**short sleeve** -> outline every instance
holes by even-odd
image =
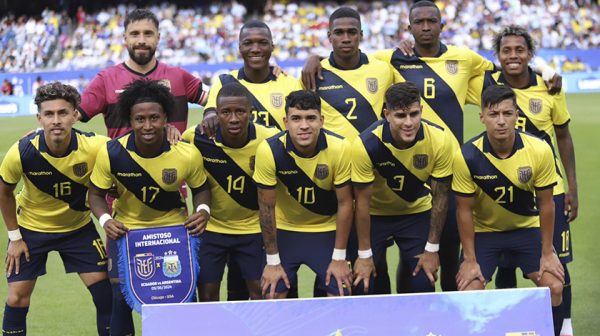
[[[447,132],[441,132],[440,138],[444,140],[440,142],[440,146],[436,146],[436,150],[435,155],[433,169],[431,174],[433,178],[440,179],[447,178],[453,174],[453,166],[454,155],[455,149],[453,145],[455,143],[449,139],[445,139],[449,136]]]
[[[185,89],[186,95],[188,102],[201,105],[205,105],[208,95],[208,87],[203,84],[201,80],[183,69],[179,68],[177,70],[181,71]]]
[[[481,97],[483,89],[485,74],[480,74],[471,78],[469,81],[466,100],[466,104],[470,104],[478,106],[481,106]]]
[[[105,112],[106,106],[107,105],[106,88],[104,82],[104,73],[101,72],[93,78],[93,79],[85,89],[81,95],[81,102],[78,108],[81,115],[81,121],[85,122],[97,115]]]
[[[373,170],[373,166],[372,162],[362,141],[361,137],[356,137],[353,142],[351,149],[352,156],[351,163],[351,178],[353,183],[364,184],[369,184],[373,182],[375,178]]]
[[[216,112],[216,101],[218,93],[222,87],[222,84],[219,76],[215,76],[213,79],[212,83],[213,83],[208,94],[208,98],[206,103],[204,112],[205,114],[209,112]]]
[[[570,114],[568,111],[566,101],[566,96],[564,90],[561,90],[561,92],[554,96],[554,105],[552,111],[552,121],[555,126],[562,126],[566,124],[570,121]]]
[[[182,139],[192,144],[193,144],[194,140],[195,132],[197,126],[196,126],[189,128],[185,131],[184,132],[181,137],[182,137]]]
[[[460,196],[473,196],[476,191],[476,186],[472,178],[469,170],[461,150],[460,149],[455,152],[453,160],[453,169],[452,190]]]
[[[203,158],[201,154],[195,146],[190,145],[190,175],[186,178],[186,182],[190,187],[194,189],[199,188],[205,184],[207,180],[207,177],[204,169]]]
[[[349,182],[351,178],[351,150],[349,141],[347,139],[343,139],[341,146],[341,150],[339,154],[339,158],[338,162],[336,166],[336,170],[333,182],[335,186],[341,186]]]
[[[11,146],[6,154],[0,166],[0,177],[4,183],[13,185],[19,182],[23,174],[18,145],[18,142]]]
[[[254,173],[253,178],[255,182],[259,188],[266,188],[270,189],[274,188],[277,184],[276,172],[276,168],[272,151],[267,141],[265,140],[258,146],[255,158],[255,169]]]
[[[465,48],[471,59],[471,64],[470,68],[471,72],[471,77],[479,76],[485,73],[485,71],[491,71],[495,69],[495,66],[493,62],[473,51]]]
[[[555,160],[552,151],[550,147],[547,143],[540,140],[540,147],[538,167],[534,182],[535,189],[546,189],[553,186],[557,183],[559,177],[557,171],[556,173]]]
[[[113,178],[111,173],[110,162],[108,154],[107,145],[105,145],[100,148],[97,155],[95,164],[90,178],[90,182],[97,187],[101,189],[108,190],[113,184]]]

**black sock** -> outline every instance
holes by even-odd
[[[516,270],[515,268],[510,268],[498,267],[495,279],[495,284],[497,289],[515,288],[517,287]]]
[[[564,317],[563,310],[563,305],[561,304],[562,305],[552,307],[553,322],[554,332],[555,336],[559,336],[561,330]]]
[[[28,311],[29,307],[11,307],[7,304],[5,304],[4,316],[2,329],[4,336],[15,336],[26,335],[26,318]]]
[[[93,301],[96,307],[96,313],[97,331],[100,336],[110,336],[110,324],[112,305],[112,291],[110,282],[108,279],[104,279],[89,286],[88,289],[92,296]]]
[[[571,287],[572,289],[570,275],[567,266],[567,264],[563,264],[564,269],[565,273],[565,284],[563,290],[563,302],[562,300],[564,318],[571,318],[571,312],[572,294]]]
[[[120,284],[112,284],[112,311],[110,325],[110,329],[111,335],[116,336],[134,335],[135,334],[131,308],[127,303],[120,290]]]

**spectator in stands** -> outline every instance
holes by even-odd
[[[13,95],[14,93],[12,82],[11,84],[8,80],[9,79],[4,79],[1,89],[2,93],[2,95]]]

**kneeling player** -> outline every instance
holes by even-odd
[[[201,124],[184,132],[183,138],[194,144],[200,151],[203,157],[205,171],[207,175],[212,197],[212,211],[206,230],[202,235],[203,243],[199,256],[201,271],[199,279],[199,296],[201,301],[218,301],[220,285],[228,257],[239,266],[242,276],[246,282],[251,299],[261,299],[260,279],[264,263],[264,252],[259,222],[257,192],[252,176],[254,170],[256,149],[263,140],[280,132],[276,129],[248,122],[252,112],[252,95],[242,84],[233,82],[223,85],[216,97],[216,114],[218,121],[214,139],[203,133]]]
[[[486,128],[485,132],[464,144],[456,154],[453,167],[454,175],[452,187],[457,194],[457,217],[464,256],[457,278],[458,290],[483,289],[498,265],[502,254],[507,255],[536,285],[550,288],[555,330],[562,322],[562,315],[558,308],[561,302],[564,277],[564,270],[552,247],[554,215],[553,188],[558,178],[555,168],[553,154],[549,145],[539,138],[514,130],[518,115],[515,93],[509,87],[493,85],[485,89],[482,96],[482,110],[479,118]]]
[[[253,176],[258,188],[260,224],[268,260],[261,281],[263,293],[269,298],[285,298],[290,285],[297,285],[297,270],[304,263],[315,272],[320,282],[318,286],[330,295],[345,295],[344,286],[349,290],[351,285],[351,273],[346,261],[346,247],[352,220],[352,194],[350,182],[350,157],[348,141],[322,128],[323,122],[320,99],[313,91],[294,91],[286,99],[286,115],[284,122],[287,130],[268,139],[259,145],[256,155],[256,169]]]
[[[133,130],[129,133],[110,141],[100,149],[91,179],[89,198],[90,205],[94,214],[104,228],[109,239],[117,240],[131,228],[143,228],[172,225],[184,223],[190,234],[199,234],[204,230],[209,214],[210,191],[205,187],[206,177],[204,173],[201,155],[194,146],[182,142],[172,146],[167,140],[164,129],[168,118],[173,116],[175,105],[173,98],[168,89],[157,81],[137,80],[128,86],[119,96],[118,105],[122,120],[130,124]],[[111,321],[111,335],[126,335],[134,333],[131,309],[124,300],[118,280],[117,245],[113,240],[108,246],[109,266],[109,273],[113,287],[113,305]],[[190,216],[178,187],[185,181],[192,191],[194,208],[198,210]],[[114,218],[109,214],[105,196],[114,183],[117,188],[118,197],[113,204]],[[170,178],[165,178],[167,171]]]
[[[80,96],[74,87],[56,82],[40,87],[36,93],[35,102],[38,108],[37,118],[43,129],[25,137],[9,149],[0,169],[0,206],[8,231],[9,242],[6,260],[6,271],[8,283],[8,295],[4,312],[3,331],[4,335],[26,335],[26,318],[37,277],[46,274],[46,260],[50,251],[58,251],[68,272],[77,272],[91,294],[97,310],[97,330],[100,335],[108,335],[111,305],[111,292],[106,270],[106,251],[90,217],[90,211],[86,204],[86,197],[91,171],[99,148],[108,141],[107,137],[81,132],[71,127],[78,119],[76,108],[80,101]],[[13,192],[21,177],[24,181],[23,188],[15,200]]]

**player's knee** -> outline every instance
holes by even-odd
[[[201,285],[199,287],[199,300],[202,302],[210,302],[219,301],[219,286],[216,286],[216,290],[215,291],[215,286]]]
[[[30,295],[17,291],[12,291],[8,293],[6,301],[7,304],[12,307],[16,307],[20,308],[27,307],[30,305]]]
[[[549,288],[551,293],[552,300],[554,305],[560,304],[560,302],[562,299],[562,294],[564,286],[559,280],[552,280],[548,285]]]

